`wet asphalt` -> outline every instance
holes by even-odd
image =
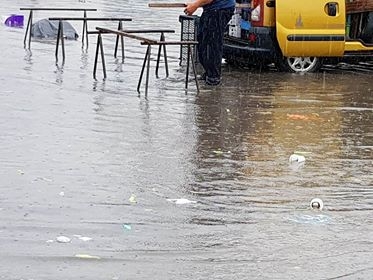
[[[115,37],[105,36],[104,43],[108,78],[103,80],[100,65],[97,80],[92,77],[97,36],[91,36],[88,50],[82,50],[80,41],[66,41],[66,59],[64,64],[54,61],[55,41],[33,41],[31,51],[23,49],[24,29],[0,26],[0,179],[0,279],[274,279],[370,279],[372,274],[373,186],[373,87],[371,63],[327,65],[318,73],[303,75],[277,72],[273,67],[263,71],[256,69],[239,69],[224,64],[222,85],[216,88],[202,85],[199,94],[192,82],[185,92],[185,65],[179,65],[180,50],[177,46],[168,48],[170,75],[165,79],[165,68],[161,65],[159,79],[154,76],[155,56],[152,61],[148,97],[144,95],[143,83],[140,96],[136,90],[145,50],[136,40],[126,40],[126,60],[113,58]],[[180,35],[179,10],[149,10],[147,2],[94,0],[82,2],[65,0],[59,2],[59,6],[98,8],[97,16],[128,16],[134,19],[125,25],[132,28],[168,28],[176,30],[166,38],[178,40]],[[6,0],[0,8],[1,16],[17,13],[24,6],[51,6],[46,0],[27,2]],[[312,211],[309,204],[313,198],[321,198],[324,204],[323,211]],[[305,162],[288,162],[293,153],[304,156]],[[34,19],[47,17],[46,12],[37,12]],[[73,23],[80,34],[81,23]],[[106,27],[114,27],[109,23],[101,23]]]

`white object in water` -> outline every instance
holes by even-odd
[[[186,204],[197,203],[196,201],[192,201],[188,199],[182,198],[178,199],[168,199],[166,200],[174,203],[177,204]]]
[[[289,157],[289,162],[291,163],[295,162],[302,163],[300,162],[305,162],[305,157],[301,155],[293,154]]]
[[[65,236],[60,236],[56,238],[57,242],[62,243],[70,243],[71,241],[71,239]]]
[[[310,206],[312,209],[321,210],[323,209],[323,201],[319,198],[315,198],[311,200],[310,205]]]

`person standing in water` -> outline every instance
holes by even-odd
[[[184,11],[188,15],[192,15],[199,7],[203,7],[203,12],[200,18],[197,34],[198,47],[197,47],[199,60],[205,72],[202,74],[201,79],[205,81],[207,85],[213,85],[211,86],[219,85],[221,81],[221,69],[223,50],[223,36],[227,25],[234,13],[235,5],[235,0],[195,0],[194,2],[188,3]]]

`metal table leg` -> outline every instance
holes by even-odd
[[[124,63],[125,54],[124,53],[124,37],[119,35],[117,35],[116,38],[116,42],[115,46],[114,57],[117,58],[117,53],[119,41],[119,36],[121,41],[122,55],[122,63]],[[119,21],[118,26],[118,31],[119,31],[123,30],[123,26],[122,21]]]
[[[28,21],[25,33],[24,40],[24,48],[26,48],[27,35],[28,37],[29,35],[28,48],[29,50],[31,46],[31,34],[32,24],[33,14],[33,10],[31,9],[29,13]]]
[[[63,25],[63,21],[61,20],[59,20],[57,36],[56,48],[55,53],[56,61],[58,61],[58,56],[59,42],[61,41],[62,54],[63,58],[63,63],[65,60],[65,55],[64,40]]]
[[[159,78],[158,71],[159,73],[159,67],[161,52],[162,48],[163,48],[165,64],[166,76],[167,77],[169,76],[168,65],[166,49],[166,45],[159,45],[157,60],[156,65],[156,71],[155,73],[157,78]],[[165,37],[163,32],[161,32],[160,41],[165,41]]]
[[[96,79],[96,74],[97,68],[98,58],[99,50],[101,53],[101,58],[103,71],[104,79],[106,79],[106,68],[105,63],[103,46],[101,33],[98,33],[96,50],[95,57],[94,65],[93,74],[94,79]]]
[[[83,16],[84,18],[83,23],[82,40],[82,48],[84,48],[84,39],[86,42],[86,49],[88,49],[88,26],[86,18],[87,18],[87,14],[85,10]]]
[[[142,80],[143,75],[144,73],[145,67],[147,64],[147,70],[146,85],[145,92],[147,96],[147,91],[149,75],[150,60],[151,46],[152,45],[148,45],[144,59],[141,72],[140,75],[137,88],[137,92],[140,93],[140,88]]]
[[[191,53],[191,49],[189,44],[187,47],[187,60],[186,73],[185,88],[186,89],[188,88],[188,84],[189,72],[190,61]]]
[[[190,55],[191,53],[191,58],[192,68],[194,75],[196,85],[197,93],[199,93],[199,83],[198,81],[196,68],[195,61],[193,53],[193,50],[191,46],[189,44],[189,48],[191,48]]]

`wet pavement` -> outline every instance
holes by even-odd
[[[373,100],[370,64],[330,66],[315,74],[299,75],[265,71],[236,69],[225,65],[223,85],[217,88],[203,87],[198,95],[193,84],[187,93],[183,90],[185,69],[179,66],[179,47],[169,47],[170,77],[157,79],[151,74],[148,98],[137,94],[136,88],[145,48],[135,41],[127,40],[125,64],[111,56],[114,46],[114,38],[105,37],[108,77],[104,82],[100,76],[96,82],[92,77],[96,37],[91,36],[89,51],[82,51],[80,40],[66,43],[66,60],[64,65],[54,63],[54,42],[32,42],[32,53],[23,48],[24,29],[15,29],[0,25],[0,66],[0,158],[0,279],[323,279],[371,279],[373,252]],[[128,16],[134,18],[129,27],[176,29],[176,34],[166,35],[171,39],[179,39],[179,10],[150,10],[144,1],[94,1],[76,2],[64,0],[58,6],[98,8],[100,16]],[[5,0],[0,10],[2,16],[18,12],[24,6],[51,6],[46,0],[25,2]],[[316,196],[324,201],[324,211],[310,211],[309,203]],[[289,163],[289,157],[295,152],[305,157],[305,163]],[[41,12],[34,15],[36,19],[50,16]],[[81,26],[76,22],[75,26],[80,34]]]

